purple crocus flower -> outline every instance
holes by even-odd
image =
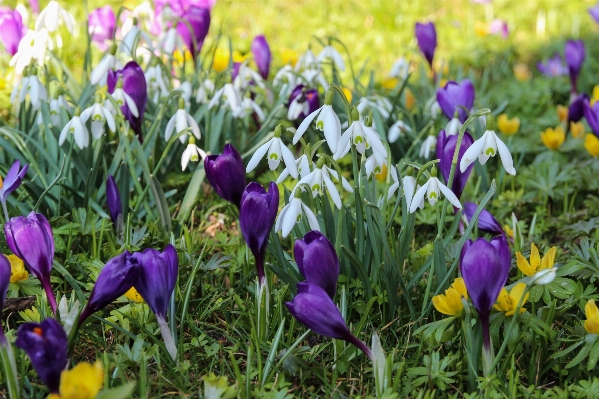
[[[599,3],[593,7],[589,8],[588,11],[589,13],[596,22],[599,23]]]
[[[458,111],[458,117],[461,122],[464,123],[468,117],[468,114],[473,105],[475,97],[475,90],[471,80],[465,79],[458,83],[454,81],[448,81],[444,88],[439,88],[437,91],[437,100],[443,112],[450,121],[454,116],[455,112]]]
[[[290,95],[287,106],[288,106],[288,116],[290,120],[303,120],[310,114],[320,108],[320,103],[317,89],[309,89],[303,85],[300,84],[293,89]]]
[[[592,108],[588,99],[584,101],[583,112],[584,116],[589,126],[595,135],[599,137],[599,102],[595,102]]]
[[[5,203],[9,195],[18,188],[21,184],[22,180],[26,173],[28,169],[28,164],[25,164],[21,170],[20,165],[20,161],[16,160],[8,171],[0,189],[0,202]]]
[[[489,27],[489,33],[492,34],[496,35],[500,34],[501,35],[503,39],[507,39],[509,36],[509,31],[508,24],[504,21],[500,19],[496,19],[491,22],[491,23]]]
[[[269,74],[270,69],[270,65],[272,60],[271,52],[266,38],[262,35],[257,35],[254,39],[252,43],[251,48],[252,53],[260,74],[263,79],[267,79]]]
[[[585,93],[583,93],[576,96],[569,106],[568,111],[568,122],[579,122],[584,116],[584,106],[585,102],[589,100],[589,96]]]
[[[213,8],[216,2],[216,0],[190,0],[190,4],[193,6],[202,7],[206,8],[211,9]]]
[[[232,67],[231,74],[231,80],[234,82],[239,72],[242,63],[238,62],[234,62]]]
[[[546,61],[544,63],[540,62],[537,65],[538,69],[543,75],[555,77],[564,75],[568,73],[568,68],[564,64],[561,55],[557,54],[550,58]]]
[[[585,48],[583,40],[568,40],[565,45],[564,52],[566,64],[567,64],[570,77],[571,85],[571,92],[576,94],[577,88],[577,82],[579,74],[585,59]]]
[[[122,78],[123,90],[132,98],[136,105],[138,110],[138,118],[133,115],[126,104],[122,105],[121,109],[125,117],[129,122],[133,130],[141,143],[143,139],[142,127],[144,114],[147,98],[147,90],[145,76],[141,67],[134,61],[129,61],[122,70],[108,72],[107,84],[109,93],[113,93],[119,78]]]
[[[79,319],[79,326],[90,316],[107,305],[126,293],[137,281],[140,274],[140,266],[137,257],[133,257],[129,250],[109,260],[99,274],[86,306],[82,312]]]
[[[204,166],[206,177],[219,196],[235,205],[239,208],[242,196],[246,185],[245,174],[245,167],[240,155],[234,146],[230,144],[226,144],[222,154],[212,155],[207,156],[204,161]]]
[[[503,229],[501,225],[490,212],[485,209],[483,209],[479,215],[478,220],[478,229],[484,232],[495,234],[505,234]],[[470,202],[464,202],[464,215],[469,223],[473,216],[477,208],[477,204]]]
[[[435,26],[432,21],[427,23],[416,23],[415,28],[415,34],[419,48],[432,69],[433,67],[433,60],[435,51],[437,44],[437,38]]]
[[[27,29],[23,26],[21,14],[17,10],[5,9],[0,11],[0,39],[6,51],[11,55],[15,55],[17,52],[19,43],[25,34]]]
[[[50,275],[54,254],[54,243],[51,226],[44,215],[32,212],[27,216],[21,216],[12,218],[4,225],[4,229],[7,244],[12,252],[22,259],[27,268],[39,279],[47,295],[49,303],[54,314],[56,313],[56,300],[50,284]]]
[[[39,14],[40,10],[39,9],[39,0],[29,0],[29,3],[32,10],[35,14]]]
[[[177,26],[177,31],[182,40],[193,56],[194,62],[201,49],[209,30],[211,19],[210,10],[207,8],[192,6],[187,9],[181,18],[188,23],[180,22]],[[193,31],[193,35],[190,33],[188,25],[189,24]]]
[[[436,151],[437,158],[440,160],[439,167],[446,183],[448,183],[452,166],[452,162],[455,151],[457,145],[458,135],[447,135],[445,130],[441,130],[437,138]],[[457,167],[460,163],[463,156],[467,149],[475,142],[469,132],[465,132],[461,143],[451,189],[458,198],[460,198],[473,167],[473,163],[469,165],[465,172],[461,172],[459,167]]]
[[[29,322],[21,325],[17,332],[16,346],[25,351],[29,358],[40,379],[48,388],[51,393],[58,393],[60,384],[60,374],[67,364],[68,341],[65,331],[59,322],[53,319],[46,319],[40,323]]]
[[[328,239],[320,232],[315,230],[307,233],[303,239],[296,240],[294,248],[295,259],[300,272],[305,278],[308,283],[317,285],[323,289],[332,300],[335,296],[340,269],[338,258],[334,248]]]
[[[120,194],[116,183],[113,176],[109,174],[106,184],[106,190],[107,204],[111,219],[114,225],[117,226],[119,223],[119,215],[120,217],[120,223],[123,223],[123,215],[122,204]]]
[[[468,240],[462,249],[460,259],[460,270],[470,297],[474,306],[477,310],[481,321],[483,333],[483,353],[490,354],[492,349],[489,331],[489,318],[490,312],[507,280],[511,262],[511,252],[505,236],[501,234],[490,241],[478,237],[474,242]]]
[[[279,199],[279,194],[277,185],[273,182],[270,183],[268,192],[259,184],[251,181],[245,189],[241,199],[239,212],[240,228],[245,241],[255,258],[256,262],[257,273],[260,283],[263,284],[265,276],[264,271],[264,259],[269,235],[275,222],[278,209]]]
[[[11,273],[11,266],[9,261],[7,257],[3,255],[0,255],[0,346],[6,343],[2,326],[2,311],[3,313],[5,299],[7,294],[10,281]]]
[[[94,9],[89,15],[88,24],[88,29],[92,39],[92,42],[97,46],[100,51],[105,51],[108,49],[109,45],[108,41],[113,40],[115,31],[116,19],[113,9],[109,4],[103,7]]]
[[[306,282],[301,282],[296,285],[298,293],[294,298],[292,302],[287,302],[286,305],[292,315],[301,323],[318,334],[332,338],[344,340],[354,345],[364,352],[368,357],[372,359],[372,354],[369,348],[361,341],[352,334],[346,324],[339,310],[327,293],[320,286]]]

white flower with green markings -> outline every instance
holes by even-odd
[[[168,123],[165,132],[165,139],[168,143],[174,132],[177,134],[182,132],[186,129],[190,128],[193,134],[198,140],[201,139],[201,132],[197,123],[190,114],[189,115],[185,108],[185,98],[180,97],[178,101],[178,109],[173,117],[172,116]],[[186,136],[182,134],[179,138],[181,143],[185,143]]]
[[[425,196],[425,193],[430,205],[434,206],[437,201],[440,200],[441,194],[445,195],[449,202],[460,210],[462,207],[456,195],[436,177],[437,173],[436,168],[431,169],[431,176],[427,182],[417,190],[412,199],[409,209],[410,213],[414,213]]]
[[[326,92],[324,105],[307,116],[297,129],[293,139],[293,144],[295,145],[307,130],[311,123],[316,117],[316,129],[323,131],[328,146],[334,155],[337,151],[338,145],[341,135],[341,125],[338,117],[332,107],[334,92],[331,88]]]
[[[77,108],[72,119],[65,125],[60,134],[59,139],[59,146],[62,146],[66,139],[68,134],[72,134],[74,136],[75,142],[80,149],[88,147],[90,139],[89,138],[89,133],[84,123],[81,118],[81,112],[79,108]]]
[[[106,124],[111,132],[116,131],[116,124],[113,116],[109,109],[103,106],[102,103],[101,95],[97,93],[94,105],[84,110],[81,114],[81,119],[84,124],[91,118],[91,130],[92,136],[96,139],[100,138],[104,133],[104,127]]]
[[[306,217],[311,230],[320,230],[317,218],[316,217],[309,207],[304,204],[301,199],[302,187],[294,191],[293,197],[290,201],[281,211],[275,225],[275,232],[282,232],[282,236],[283,238],[287,237],[295,225],[302,220],[302,213]]]
[[[283,159],[287,171],[293,178],[297,178],[298,174],[295,158],[291,152],[282,141],[281,138],[282,126],[278,125],[273,132],[274,136],[267,142],[258,148],[250,160],[246,168],[246,173],[250,173],[258,164],[266,154],[270,170],[275,170]]]

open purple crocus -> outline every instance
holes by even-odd
[[[436,151],[437,158],[440,160],[439,167],[447,185],[452,167],[452,162],[458,139],[458,135],[447,135],[445,130],[441,130],[437,138]],[[472,163],[463,173],[458,166],[464,154],[468,148],[472,145],[474,141],[471,135],[465,131],[461,143],[451,189],[456,196],[460,198],[473,167]]]
[[[109,71],[107,80],[108,92],[112,94],[120,77],[122,78],[123,88],[124,92],[128,94],[133,100],[138,110],[138,117],[134,116],[126,103],[122,105],[121,109],[125,117],[129,122],[133,130],[141,143],[143,140],[143,135],[142,128],[147,97],[147,87],[144,73],[141,67],[134,61],[129,61],[123,69],[115,71]]]
[[[270,48],[266,39],[263,35],[259,35],[254,38],[251,46],[251,50],[256,64],[258,68],[260,74],[263,79],[267,79],[270,71],[270,66],[272,59]]]
[[[465,122],[474,103],[475,95],[475,90],[471,80],[465,79],[458,83],[454,81],[448,81],[444,88],[439,88],[437,91],[437,100],[443,112],[450,121],[454,116],[454,115],[457,110],[459,120],[463,123]]]
[[[204,166],[206,177],[219,196],[232,203],[239,208],[242,196],[246,185],[244,164],[239,153],[234,146],[230,144],[226,144],[222,154],[212,155],[207,156],[204,160]]]
[[[109,48],[110,44],[114,37],[116,22],[116,18],[113,10],[110,5],[106,5],[106,6],[94,9],[89,15],[88,24],[88,29],[93,43],[97,46],[100,51],[105,51]]]
[[[433,60],[435,51],[437,44],[437,38],[435,26],[432,21],[425,23],[416,23],[415,28],[415,34],[419,48],[432,69],[433,69]]]
[[[484,208],[479,215],[477,220],[478,224],[478,229],[484,232],[495,234],[505,234],[505,233],[501,225],[491,213]],[[464,215],[469,223],[473,216],[477,208],[477,204],[470,202],[464,202]]]
[[[327,238],[319,231],[314,230],[307,233],[303,239],[296,240],[294,248],[295,259],[300,272],[305,278],[308,283],[315,284],[322,288],[332,300],[335,296],[340,268],[337,254],[333,246]]]
[[[0,10],[0,39],[6,51],[13,57],[17,52],[19,43],[27,31],[27,27],[23,26],[21,14],[16,10],[8,9]]]
[[[561,55],[556,53],[555,55],[544,62],[539,62],[537,65],[538,69],[543,75],[553,77],[565,75],[568,73],[568,68],[564,64]]]

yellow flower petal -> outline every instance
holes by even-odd
[[[585,135],[585,130],[584,126],[582,122],[571,122],[570,125],[570,131],[572,135],[572,137],[579,139],[579,138],[583,138]]]
[[[501,114],[497,119],[497,125],[500,132],[506,135],[511,135],[515,134],[518,130],[520,126],[520,120],[516,117],[510,120],[506,114]]]
[[[412,91],[407,88],[403,91],[405,91],[405,103],[406,107],[408,110],[412,110],[415,104],[415,98],[412,92]]]
[[[531,267],[531,266],[527,260],[522,255],[520,251],[519,250],[516,254],[517,260],[517,265],[524,275],[528,276],[532,276],[535,272],[535,269]]]
[[[534,271],[535,272],[539,270],[540,270],[540,266],[541,262],[540,255],[537,246],[533,243],[531,243],[531,247],[530,262],[531,267]]]
[[[588,133],[587,135],[586,133],[584,145],[588,152],[591,156],[599,156],[599,138],[597,138],[594,134]]]
[[[599,85],[597,85],[593,87],[592,95],[592,99],[595,101],[599,100]]]
[[[399,79],[398,79],[394,77],[387,77],[381,84],[381,85],[384,89],[391,90],[395,88],[399,83]]]
[[[144,302],[143,298],[142,297],[134,287],[132,287],[123,295],[130,300],[135,302],[140,303]]]
[[[215,52],[214,57],[212,64],[212,69],[213,69],[217,72],[221,72],[225,70],[228,66],[229,64],[229,60],[230,56],[228,51],[224,49],[220,48],[217,48]]]
[[[13,283],[24,280],[28,279],[29,275],[28,271],[25,268],[23,261],[17,256],[15,254],[6,256],[10,263],[11,267],[11,271],[10,282]]]
[[[586,331],[592,334],[599,334],[599,318],[595,318],[591,319],[587,319],[584,324],[584,327]]]
[[[104,375],[103,367],[100,361],[96,361],[94,365],[84,362],[80,363],[70,370],[66,370],[61,373],[60,392],[60,399],[91,399],[95,398],[103,385]]]
[[[518,63],[513,66],[513,71],[515,78],[519,81],[525,81],[530,80],[532,75],[530,70],[528,66],[524,63]]]
[[[585,315],[587,319],[598,318],[599,318],[599,309],[595,303],[596,302],[592,299],[586,303],[585,308]]]
[[[558,249],[554,246],[543,256],[540,269],[548,269],[553,267],[556,255],[556,250]]]
[[[283,49],[281,52],[281,56],[283,64],[290,64],[291,66],[295,66],[299,58],[299,54],[295,51],[290,49]]]
[[[455,289],[450,287],[450,288],[446,290],[444,295],[442,294],[436,296],[432,298],[432,302],[434,307],[441,313],[448,315],[455,316],[460,316],[463,310],[463,304],[461,300],[461,296],[459,292]]]
[[[342,87],[342,89],[341,89],[345,96],[348,102],[351,104],[352,97],[352,93],[351,90],[346,87]]]
[[[497,300],[497,302],[494,306],[495,309],[499,311],[504,312],[506,316],[511,316],[516,312],[516,308],[523,295],[526,288],[526,284],[522,283],[517,283],[512,289],[509,293],[505,288],[503,288]],[[525,310],[524,305],[528,298],[529,294],[527,293],[525,297],[522,300],[521,307],[519,311],[522,314]]]
[[[566,136],[564,129],[560,126],[558,126],[554,129],[552,128],[548,128],[540,134],[543,144],[548,148],[552,150],[556,150],[561,147],[561,145],[565,142]]]
[[[458,291],[458,292],[463,298],[468,299],[468,295],[466,286],[463,278],[460,277],[455,279],[451,287]]]
[[[558,117],[560,123],[567,120],[568,114],[568,107],[561,105],[557,105],[556,109]]]

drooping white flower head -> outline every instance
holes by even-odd
[[[181,97],[178,102],[178,109],[173,117],[172,116],[168,123],[165,132],[165,140],[168,142],[173,134],[174,133],[178,134],[182,132],[186,129],[191,128],[192,133],[198,140],[201,139],[201,132],[197,123],[190,114],[189,115],[185,108],[185,100]],[[181,143],[185,143],[186,135],[180,135],[179,139]]]
[[[324,47],[324,48],[318,56],[317,61],[320,63],[324,62],[326,59],[330,59],[336,67],[338,69],[341,71],[345,71],[345,65],[342,57],[336,49],[330,45]]]
[[[70,310],[67,301],[66,295],[63,295],[59,302],[58,309],[60,315],[60,319],[63,324],[63,327],[67,336],[68,336],[76,320],[79,313],[80,304],[78,299],[72,304]],[[71,298],[71,303],[74,296],[72,293]]]
[[[424,158],[427,159],[430,157],[430,153],[435,149],[437,141],[437,137],[433,134],[431,133],[425,140],[422,144],[419,152],[419,156]]]
[[[341,135],[341,125],[338,117],[332,107],[334,91],[330,89],[326,93],[324,105],[307,116],[297,129],[293,139],[293,144],[296,144],[306,131],[313,120],[318,116],[316,120],[316,129],[323,131],[328,146],[333,154],[336,153]]]
[[[33,69],[33,73],[29,76],[23,79],[20,85],[19,84],[20,89],[16,98],[11,93],[11,101],[16,100],[19,102],[24,102],[29,94],[29,99],[33,110],[37,110],[41,107],[41,102],[45,102],[47,99],[47,92],[44,85],[40,81],[37,75],[37,70]]]
[[[436,100],[431,104],[430,109],[430,114],[432,119],[435,120],[438,118],[442,111],[439,103]]]
[[[277,87],[283,85],[287,84],[292,88],[296,86],[297,79],[297,75],[294,71],[292,65],[287,64],[281,68],[275,75],[273,79],[273,86]]]
[[[490,157],[494,157],[499,152],[501,161],[507,173],[512,175],[516,175],[516,171],[514,167],[512,155],[507,147],[496,134],[493,130],[486,130],[482,137],[477,140],[467,149],[462,158],[460,164],[460,170],[463,172],[478,158],[481,165],[484,165]],[[487,122],[487,125],[492,125],[492,122]]]
[[[297,222],[300,222],[302,218],[302,213],[306,217],[311,230],[321,230],[317,219],[311,209],[302,202],[301,197],[302,187],[294,191],[294,195],[290,201],[281,211],[277,219],[275,226],[275,232],[281,231],[283,238],[287,237]]]
[[[37,61],[38,65],[43,66],[44,62],[48,39],[48,32],[44,27],[39,31],[28,31],[19,43],[18,50],[11,59],[9,63],[9,67],[15,67],[15,72],[18,74],[22,74],[24,68],[30,65],[34,59]]]
[[[413,167],[408,167],[406,174],[402,179],[402,193],[406,201],[406,206],[409,211],[414,193],[422,186],[416,184],[416,180],[413,176]],[[417,205],[420,209],[424,209],[424,198],[423,197]],[[393,194],[390,187],[389,193],[389,197]],[[393,169],[392,172],[392,178],[395,180],[393,176]],[[392,187],[396,185],[394,184]]]
[[[556,277],[557,266],[552,268],[540,270],[530,277],[528,283],[529,286],[536,285],[545,285],[551,283]]]
[[[196,95],[196,102],[202,104],[209,102],[209,97],[214,93],[215,87],[214,82],[210,79],[205,79],[199,86]]]
[[[181,37],[177,32],[176,26],[177,24],[175,21],[171,26],[166,32],[161,35],[159,42],[160,47],[164,54],[171,56],[175,50],[183,51],[184,44]]]
[[[414,213],[425,196],[425,193],[431,207],[440,199],[441,194],[445,195],[449,202],[458,209],[461,209],[462,207],[456,195],[436,177],[436,168],[431,169],[431,176],[427,182],[417,190],[412,199],[409,210],[410,213]]]
[[[403,81],[407,78],[409,72],[409,68],[410,64],[404,57],[400,57],[400,58],[396,60],[391,69],[389,76],[397,78]]]
[[[302,156],[295,160],[296,166],[300,180],[306,176],[310,173],[310,163],[306,154],[302,154]],[[281,184],[290,174],[286,167],[276,180],[276,184]]]
[[[385,97],[378,95],[371,95],[373,96],[362,97],[359,104],[357,106],[358,110],[362,116],[367,114],[366,111],[370,109],[371,110],[377,110],[384,119],[387,119],[393,109],[393,106],[389,100]]]
[[[68,11],[60,6],[58,2],[54,0],[51,0],[46,7],[41,11],[36,20],[35,29],[38,32],[45,28],[48,32],[52,33],[56,31],[60,23],[64,23],[68,31],[72,34],[75,24],[75,20],[72,14]]]
[[[405,133],[412,132],[412,130],[410,126],[406,124],[403,120],[400,119],[394,123],[390,128],[388,133],[388,137],[389,143],[393,143],[398,140],[402,133]]]
[[[308,68],[304,69],[299,77],[298,82],[306,85],[307,86],[316,87],[319,85],[325,89],[329,86],[326,79],[319,64],[314,64]]]
[[[265,118],[265,115],[261,107],[251,99],[252,98],[247,96],[243,98],[240,106],[237,111],[233,112],[233,116],[237,118],[242,118],[247,116],[251,114],[251,113],[255,113],[259,122],[263,122]]]
[[[336,180],[338,175],[336,171],[328,167],[324,163],[325,159],[321,158],[317,163],[315,169],[300,180],[292,192],[293,193],[299,188],[303,186],[304,184],[308,186],[312,192],[313,198],[314,198],[321,193],[325,186],[331,198],[338,209],[341,209],[342,205],[341,197],[337,188],[331,178],[332,174]],[[353,192],[353,189],[348,185],[343,187],[349,192]]]
[[[453,118],[449,121],[445,128],[445,132],[447,136],[455,135],[458,134],[463,125],[459,119],[458,116],[458,115],[457,111]]]
[[[377,174],[383,173],[382,172],[387,163],[387,159],[386,155],[387,154],[383,155],[376,151],[373,151],[372,155],[369,156],[365,161],[366,174],[369,178],[372,173]]]
[[[282,141],[281,137],[282,128],[279,124],[274,131],[274,136],[267,142],[258,148],[248,163],[246,169],[246,173],[250,173],[258,164],[263,157],[267,154],[267,158],[270,170],[275,170],[279,165],[282,159],[288,172],[293,178],[297,178],[298,174],[296,162],[292,153]]]
[[[119,79],[112,94],[111,95],[117,104],[121,107],[126,104],[130,111],[133,116],[138,117],[139,115],[138,109],[136,104],[134,100],[122,89],[123,85],[121,76]]]
[[[107,79],[108,71],[115,68],[117,64],[116,54],[117,46],[114,42],[106,54],[98,64],[92,71],[90,75],[90,83],[93,85],[100,83],[105,84]]]
[[[350,150],[352,144],[356,146],[356,150],[363,155],[368,148],[372,148],[373,151],[386,158],[387,156],[387,151],[378,134],[368,124],[370,124],[370,119],[368,119],[368,123],[360,120],[358,110],[354,109],[352,112],[352,123],[340,138],[336,153],[334,154],[333,158],[337,160],[345,156]]]
[[[244,61],[239,67],[238,73],[234,80],[233,84],[235,88],[238,92],[244,90],[253,82],[259,87],[263,89],[266,87],[262,78],[260,74],[249,67],[248,62],[250,61]]]
[[[196,145],[195,138],[189,134],[189,141],[187,146],[182,155],[181,161],[182,171],[185,171],[190,161],[197,162],[201,159],[203,161],[207,154],[200,148]]]
[[[104,126],[108,125],[109,130],[112,132],[116,131],[116,124],[113,116],[109,109],[108,109],[102,105],[102,99],[100,94],[96,95],[95,103],[81,113],[81,119],[84,124],[91,118],[91,130],[92,136],[96,139],[100,138],[104,133]]]
[[[235,113],[241,105],[241,99],[239,94],[231,83],[226,83],[222,88],[215,92],[213,97],[208,104],[208,108],[210,109],[219,104],[221,97],[225,100],[224,104],[229,106],[230,109]]]
[[[295,66],[295,71],[300,71],[311,67],[315,65],[319,65],[314,54],[309,47],[306,52],[300,56]]]
[[[153,52],[152,40],[146,32],[138,27],[138,20],[135,16],[131,20],[131,25],[129,25],[127,31],[125,25],[121,28],[121,34],[124,36],[119,46],[119,52],[125,54],[125,56],[130,57],[132,56],[133,46],[139,36],[139,42],[143,41],[149,50]]]
[[[148,90],[149,95],[156,104],[160,99],[160,98],[168,96],[169,90],[167,85],[167,81],[164,77],[163,71],[159,63],[157,58],[153,58],[152,62],[145,73],[145,78]]]
[[[74,136],[75,142],[80,149],[86,148],[89,144],[89,134],[85,125],[81,119],[80,114],[80,110],[81,109],[77,108],[73,117],[64,127],[61,132],[59,138],[59,145],[62,146],[66,139],[68,134],[72,134]]]
[[[392,183],[388,190],[387,199],[389,200],[399,188],[399,180],[397,170],[397,168],[394,164],[389,167]]]

